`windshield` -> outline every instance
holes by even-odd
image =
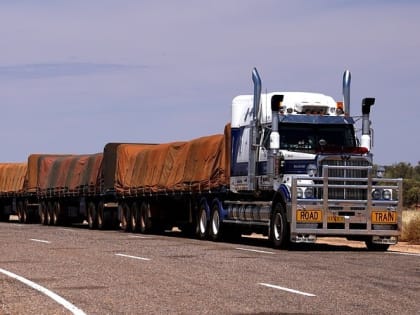
[[[356,144],[353,127],[352,125],[346,125],[342,124],[338,125],[332,124],[318,124],[314,125],[302,124],[287,124],[279,124],[280,142],[280,148],[286,150],[295,151],[312,152],[321,151],[330,148],[354,148]]]

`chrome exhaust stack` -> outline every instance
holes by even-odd
[[[250,130],[249,153],[248,170],[248,180],[247,178],[248,186],[248,190],[256,190],[256,168],[258,156],[258,145],[257,140],[259,131],[260,119],[260,109],[261,89],[262,85],[260,75],[255,67],[252,72],[252,79],[254,84],[253,107],[253,118],[250,125],[251,129]]]
[[[349,70],[346,70],[343,75],[343,93],[344,111],[346,116],[350,116],[350,88],[351,78],[351,74]]]
[[[372,144],[371,138],[370,117],[370,110],[371,106],[373,106],[375,102],[375,98],[364,98],[362,101],[362,128],[361,143],[361,147],[367,148],[370,152],[371,148],[371,142]]]

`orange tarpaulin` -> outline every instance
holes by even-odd
[[[123,193],[128,191],[149,192],[178,191],[200,191],[228,185],[230,166],[229,162],[230,146],[230,126],[226,126],[224,134],[208,136],[185,142],[176,142],[151,146],[144,146],[125,144],[120,145],[117,150],[116,180],[115,187],[118,192]]]
[[[24,181],[27,168],[27,163],[0,163],[0,194],[11,193],[15,193],[22,192],[23,188]]]
[[[102,160],[102,153],[97,154],[83,155],[31,155],[28,160],[28,191],[35,190],[41,191],[50,190],[59,190],[72,191],[89,186],[94,186],[97,188],[97,181]]]

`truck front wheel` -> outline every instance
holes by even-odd
[[[290,242],[290,234],[286,216],[284,208],[281,203],[276,203],[271,216],[270,225],[270,239],[274,248],[283,248],[283,249],[287,248]]]
[[[373,243],[371,238],[370,238],[366,240],[365,241],[366,246],[369,251],[387,251],[390,245],[388,244],[381,244]]]

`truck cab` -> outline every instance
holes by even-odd
[[[257,206],[247,205],[260,215],[263,209],[271,209],[270,213],[256,218],[268,221],[268,233],[276,245],[281,246],[288,241],[310,243],[315,242],[317,236],[340,236],[364,241],[369,249],[386,250],[389,245],[397,242],[401,227],[402,179],[386,179],[375,173],[371,149],[372,139],[371,123],[369,116],[371,107],[374,103],[374,98],[365,98],[362,102],[362,135],[358,138],[356,134],[355,120],[350,114],[350,73],[346,71],[343,77],[343,101],[336,101],[331,97],[320,93],[286,92],[261,93],[259,74],[254,68],[254,94],[234,97],[232,104],[232,147],[230,189],[239,195],[249,193],[253,193],[268,204]],[[276,219],[276,212],[280,213],[280,219]]]

